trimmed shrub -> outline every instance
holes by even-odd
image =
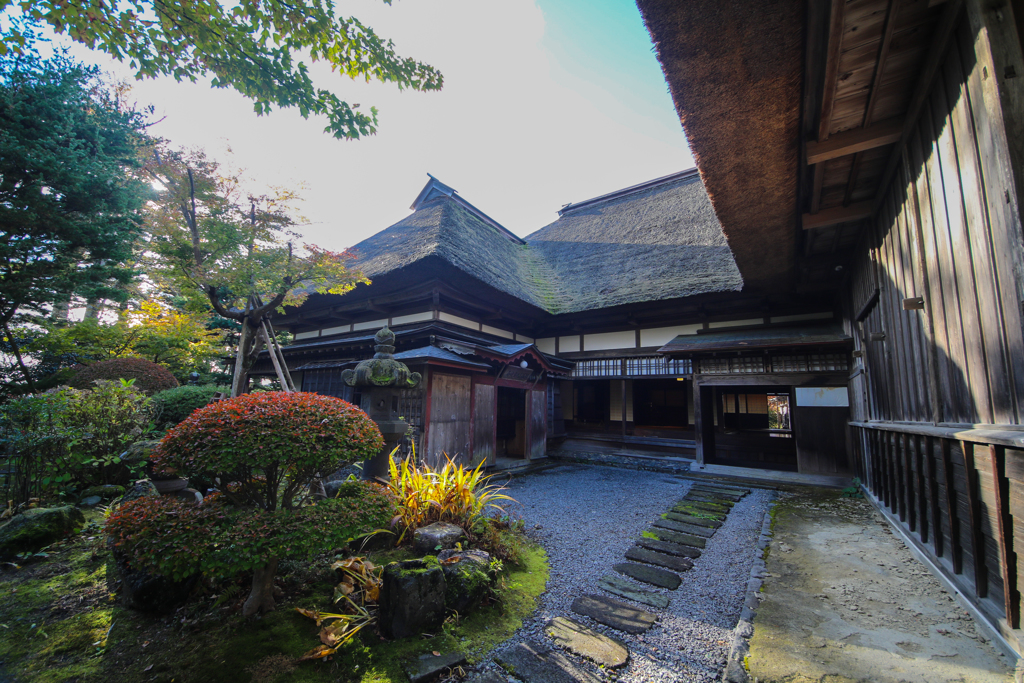
[[[78,370],[70,381],[70,385],[79,389],[92,389],[96,380],[118,381],[119,380],[134,381],[133,387],[148,395],[179,386],[178,381],[170,371],[163,366],[141,358],[117,358],[94,363]]]
[[[382,486],[361,481],[354,495],[342,499],[326,500],[291,511],[280,510],[273,512],[233,506],[221,495],[214,495],[199,506],[171,496],[139,498],[119,506],[106,522],[106,531],[132,568],[144,569],[178,581],[198,572],[213,577],[226,577],[265,566],[269,558],[307,559],[324,550],[344,546],[349,540],[387,526],[394,512],[393,500]]]
[[[185,385],[158,392],[152,396],[154,411],[159,424],[173,423],[178,424],[187,418],[196,410],[206,406],[221,389],[214,385],[191,386]]]
[[[333,472],[346,464],[371,457],[383,447],[383,439],[374,422],[362,411],[342,399],[311,393],[262,392],[248,394],[214,403],[198,410],[168,432],[155,451],[152,460],[155,473],[200,477],[210,481],[219,480],[224,484],[223,491],[238,506],[253,506],[269,510],[292,507],[317,474]]]

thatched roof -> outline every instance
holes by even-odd
[[[796,196],[799,164],[800,116],[805,1],[755,2],[748,0],[637,0],[654,43],[701,176],[748,289],[778,288],[792,273],[795,261],[795,233],[798,219]]]
[[[724,235],[695,169],[595,198],[563,207],[558,220],[526,238],[531,251],[553,276],[549,291],[554,295],[549,311],[563,313],[740,289],[743,283]]]
[[[530,262],[524,242],[454,193],[427,192],[428,188],[447,187],[432,178],[414,205],[415,213],[352,247],[357,259],[353,265],[371,279],[428,258],[434,257],[501,291],[540,308],[545,308],[541,282],[544,278]]]
[[[417,198],[412,215],[354,246],[357,267],[371,279],[433,257],[491,286],[550,313],[566,313],[715,292],[740,290],[742,281],[723,234],[695,169],[564,207],[558,220],[523,240],[509,232],[433,177]]]

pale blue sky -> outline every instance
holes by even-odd
[[[322,132],[323,124],[284,110],[256,118],[248,101],[230,91],[164,80],[137,83],[133,92],[141,104],[152,104],[165,120],[152,130],[180,145],[204,146],[213,157],[230,158],[260,185],[303,186],[303,213],[311,223],[301,230],[310,241],[331,249],[345,248],[403,218],[430,172],[518,235],[526,235],[553,221],[560,206],[694,166],[638,9],[627,0],[401,0],[388,7],[376,0],[350,0],[339,3],[340,12],[355,15],[395,42],[399,52],[434,65],[446,75],[445,89],[437,93],[402,92],[377,84],[352,83],[314,66],[314,77],[346,98],[380,109],[379,134],[353,143],[334,140]],[[102,61],[84,48],[75,50],[79,57]]]

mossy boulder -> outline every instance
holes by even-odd
[[[443,624],[445,612],[446,583],[444,573],[436,558],[428,558],[391,563],[384,568],[382,587],[379,602],[379,623],[381,634],[390,638],[418,637],[424,633],[435,633]]]
[[[159,493],[153,482],[147,479],[142,479],[133,483],[121,497],[113,503],[118,506],[127,502],[141,498],[148,497],[159,497]]]
[[[80,530],[85,525],[85,518],[82,512],[73,505],[56,508],[39,508],[27,510],[15,516],[0,528],[0,559],[4,560],[9,559],[23,552],[34,552]]]
[[[459,543],[466,539],[466,533],[461,527],[447,522],[437,522],[415,530],[414,535],[414,544],[416,551],[433,554],[440,550],[453,548]]]
[[[481,550],[468,550],[464,551],[446,550],[438,554],[437,558],[444,573],[446,584],[445,602],[448,609],[458,612],[460,616],[467,615],[479,607],[489,592],[492,580],[489,570],[492,557],[486,552]]]
[[[126,491],[125,486],[115,485],[102,485],[90,487],[84,490],[80,495],[81,498],[98,497],[102,499],[109,499],[124,495]]]

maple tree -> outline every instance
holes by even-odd
[[[0,0],[0,12],[18,9],[20,13],[0,31],[0,56],[28,52],[43,26],[130,65],[140,79],[168,76],[180,81],[194,81],[208,75],[214,88],[232,88],[253,101],[257,115],[268,113],[273,106],[297,108],[301,116],[322,115],[327,119],[326,131],[335,137],[354,139],[377,132],[377,110],[371,107],[366,113],[314,83],[307,65],[297,57],[308,57],[312,63],[326,63],[334,73],[368,82],[373,80],[419,91],[439,90],[444,77],[433,67],[397,54],[393,42],[383,38],[356,18],[339,16],[331,0],[244,0],[232,3],[198,0],[186,3],[170,3],[163,0],[131,0],[115,3],[97,0]]]
[[[292,229],[298,221],[293,206],[299,197],[291,190],[277,189],[261,196],[246,193],[239,173],[228,173],[199,151],[185,152],[165,149],[157,153],[150,172],[163,188],[159,200],[153,203],[148,223],[151,251],[159,255],[169,277],[203,294],[218,315],[241,323],[231,395],[236,397],[246,391],[248,373],[260,349],[266,323],[278,308],[302,303],[311,293],[344,294],[368,279],[348,267],[353,257],[348,251],[334,252],[311,244],[295,245],[299,235]]]

